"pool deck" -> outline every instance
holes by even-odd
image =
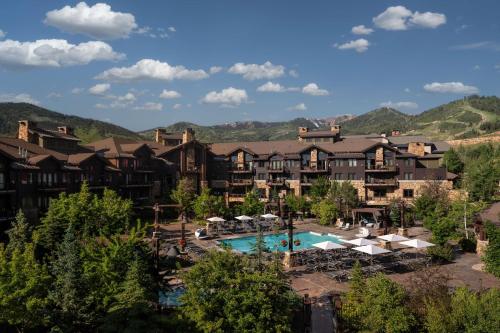
[[[464,253],[459,255],[452,263],[445,265],[439,266],[440,270],[448,274],[451,278],[449,282],[450,286],[462,286],[466,285],[473,289],[478,290],[485,288],[500,287],[500,279],[495,278],[493,275],[474,269],[477,265],[481,263],[480,257],[472,253]],[[306,272],[304,267],[295,267],[292,269],[287,270],[291,279],[292,287],[300,294],[308,294],[312,297],[320,297],[326,294],[338,294],[348,291],[348,283],[344,282],[340,283],[331,279],[321,272]],[[313,222],[310,220],[294,222],[295,232],[310,231],[321,233],[331,233],[342,236],[347,239],[353,239],[358,231],[358,226],[346,231],[332,226],[322,226]],[[219,238],[203,240],[197,240],[194,236],[194,232],[199,226],[192,224],[186,224],[186,235],[187,241],[197,245],[207,250],[214,248],[219,248],[217,240],[238,237],[242,237],[254,235],[256,233],[245,233],[234,235],[225,235]],[[180,239],[180,223],[174,223],[161,226],[166,237],[170,239]],[[414,276],[414,272],[391,274],[388,277],[406,286],[410,286],[412,276]],[[431,235],[429,231],[421,227],[413,227],[408,229],[410,238],[417,237],[423,240],[428,240]],[[400,246],[396,243],[391,243],[395,249],[400,248],[404,251],[411,252],[416,251],[413,249]]]

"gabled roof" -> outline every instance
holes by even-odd
[[[139,149],[145,146],[151,149],[146,143],[122,138],[111,137],[105,139],[93,142],[85,146],[90,148],[96,152],[103,152],[105,157],[112,158],[125,157],[130,158],[134,158],[134,153]]]
[[[34,155],[50,155],[54,157],[60,161],[65,161],[68,159],[68,155],[63,154],[52,150],[43,148],[35,144],[27,142],[23,140],[15,138],[0,137],[0,149],[9,155],[16,159],[22,159],[19,153],[21,149],[27,151],[28,158]]]
[[[80,153],[76,154],[73,154],[69,155],[67,163],[71,164],[72,165],[78,165],[83,162],[96,155],[95,153]]]
[[[36,127],[37,128],[31,128],[30,127],[29,132],[33,134],[36,134],[42,137],[46,137],[75,141],[81,141],[79,138],[73,135],[68,134],[60,132],[56,130],[49,130]]]
[[[39,163],[48,159],[52,159],[58,162],[61,162],[55,158],[55,157],[51,155],[46,154],[44,155],[38,155],[31,157],[28,158],[27,161],[29,164],[34,165],[38,165]]]

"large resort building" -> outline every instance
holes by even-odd
[[[314,131],[301,127],[296,140],[218,143],[207,144],[196,141],[194,130],[188,129],[181,133],[167,133],[161,129],[156,130],[155,141],[137,141],[119,138],[109,138],[83,145],[70,128],[62,126],[55,130],[40,129],[33,121],[20,121],[17,138],[0,138],[0,221],[11,220],[18,209],[22,209],[28,217],[35,218],[48,207],[50,198],[56,197],[62,192],[77,192],[84,180],[88,182],[90,190],[98,192],[107,187],[115,190],[124,197],[131,198],[138,207],[167,200],[168,194],[180,179],[186,177],[192,179],[199,191],[207,185],[216,193],[225,196],[228,205],[242,201],[246,192],[255,189],[259,192],[262,200],[268,200],[274,195],[306,195],[319,176],[338,181],[350,181],[357,190],[359,198],[365,205],[385,206],[393,199],[412,200],[419,195],[423,185],[430,181],[440,182],[442,186],[451,189],[454,176],[441,167],[442,155],[450,147],[444,142],[434,142],[420,136],[401,136],[397,131],[389,135],[342,136],[340,126],[335,125],[326,131]]]

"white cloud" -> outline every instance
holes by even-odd
[[[496,69],[500,69],[500,64],[498,64],[493,67]]]
[[[297,70],[293,69],[292,69],[290,70],[289,70],[288,74],[292,77],[296,78],[299,77],[299,74]]]
[[[480,65],[475,65],[473,68],[473,70],[480,70],[481,69]]]
[[[102,84],[97,84],[88,89],[89,93],[90,93],[94,95],[102,95],[108,91],[111,87],[111,85],[107,83],[100,83]]]
[[[148,102],[144,104],[143,105],[134,107],[134,110],[138,110],[155,111],[161,111],[163,108],[163,104],[160,103]]]
[[[170,26],[169,28],[168,26],[168,31],[172,32],[176,32],[176,28],[172,26]]]
[[[79,94],[81,93],[86,89],[77,87],[75,89],[74,87],[71,91],[72,94]]]
[[[171,90],[170,91],[165,89],[164,89],[160,95],[159,96],[160,98],[167,99],[171,99],[180,98],[181,96],[181,94],[179,92]]]
[[[479,93],[478,87],[465,85],[461,82],[446,82],[444,83],[435,82],[424,85],[424,90],[429,91],[427,92],[442,93],[464,94],[466,95]]]
[[[16,94],[5,93],[7,94],[0,94],[0,102],[5,102],[24,103],[28,103],[36,105],[40,105],[40,102],[28,94],[24,93]]]
[[[414,109],[418,108],[418,104],[414,102],[407,101],[397,102],[387,101],[389,102],[384,102],[379,105],[382,107],[387,107],[399,109]]]
[[[177,110],[182,109],[182,104],[176,103],[178,104],[174,104],[172,107],[172,109]]]
[[[278,83],[274,83],[270,81],[268,81],[268,82],[258,87],[257,90],[259,92],[284,92],[288,90],[283,86]]]
[[[369,41],[363,38],[360,39],[354,40],[353,40],[343,44],[334,44],[334,48],[335,47],[341,50],[345,50],[354,49],[357,53],[362,53],[366,51],[370,45]]]
[[[107,95],[103,95],[104,98],[112,100],[111,101],[111,103],[107,104],[101,104],[101,103],[94,105],[98,108],[105,109],[110,109],[125,108],[133,104],[134,104],[137,99],[136,97],[133,93],[129,92],[124,95],[118,96],[109,94]]]
[[[311,95],[314,96],[322,96],[329,95],[329,93],[328,91],[324,89],[320,89],[318,85],[315,83],[310,83],[308,84],[302,88],[302,92],[305,94]]]
[[[230,67],[228,71],[229,73],[242,75],[244,79],[250,80],[265,79],[271,79],[280,77],[285,74],[285,67],[281,65],[274,65],[268,61],[261,65],[255,64],[251,64],[237,63]]]
[[[483,49],[487,50],[500,51],[500,43],[492,41],[480,41],[482,42],[478,42],[466,44],[456,45],[451,47],[452,50],[470,50]]]
[[[432,28],[436,28],[441,25],[446,23],[446,15],[439,13],[427,12],[421,13],[417,11],[413,13],[413,12],[403,6],[393,6],[388,8],[383,12],[372,19],[376,27],[386,30],[406,30],[411,27]]]
[[[56,98],[55,99],[63,97],[62,96],[62,94],[56,92],[52,92],[48,94],[47,97],[48,99],[52,99]]]
[[[194,80],[206,79],[209,75],[203,70],[190,70],[182,66],[172,66],[165,62],[161,62],[157,60],[149,59],[142,59],[135,64],[129,67],[115,67],[105,71],[95,77],[99,79],[111,81],[121,81],[123,82],[137,80],[143,80],[150,79],[171,81],[175,79]]]
[[[404,92],[409,93],[411,92],[410,88],[406,88],[405,87]]]
[[[204,103],[216,104],[220,104],[224,106],[237,106],[248,101],[248,95],[244,89],[238,89],[231,87],[224,89],[220,92],[212,91],[207,94],[201,101]]]
[[[55,27],[63,31],[71,33],[81,34],[98,39],[109,39],[126,38],[138,26],[135,22],[135,17],[129,13],[114,12],[108,4],[102,3],[98,3],[90,7],[84,2],[80,2],[74,7],[66,6],[58,10],[53,10],[46,13],[45,24]]]
[[[0,41],[0,65],[13,68],[20,67],[58,67],[88,64],[93,61],[102,60],[107,60],[109,61],[123,59],[125,55],[114,52],[111,46],[101,41],[93,41],[77,44],[79,45],[70,44],[66,40],[53,39],[49,40],[39,40],[32,42],[22,42],[11,40]]]
[[[210,66],[209,73],[211,74],[215,74],[220,72],[220,70],[221,72],[223,68],[219,66],[212,66],[211,68]]]
[[[358,35],[367,35],[371,34],[374,30],[370,28],[368,28],[363,25],[357,25],[359,26],[354,26],[351,30],[352,33]]]
[[[287,110],[292,111],[305,111],[307,110],[307,106],[303,103],[300,103],[296,105],[291,107],[287,108]]]
[[[446,23],[446,15],[439,13],[434,13],[430,12],[420,13],[417,10],[413,15],[410,20],[410,24],[420,27],[425,28],[429,28],[434,29],[441,25]]]
[[[2,30],[0,28],[0,39],[4,38],[6,35],[6,33]]]

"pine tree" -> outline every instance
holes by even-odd
[[[6,232],[9,238],[9,242],[7,246],[7,252],[12,253],[15,249],[19,249],[20,251],[24,251],[26,245],[31,239],[31,227],[27,222],[24,213],[20,209],[16,216],[15,220],[12,225],[12,228]]]
[[[87,287],[83,277],[83,272],[81,256],[81,247],[79,241],[75,235],[74,225],[70,224],[57,253],[57,257],[52,268],[52,273],[55,279],[50,294],[50,298],[56,307],[54,321],[58,327],[64,331],[83,329],[89,325],[92,317],[87,308],[85,298]]]

